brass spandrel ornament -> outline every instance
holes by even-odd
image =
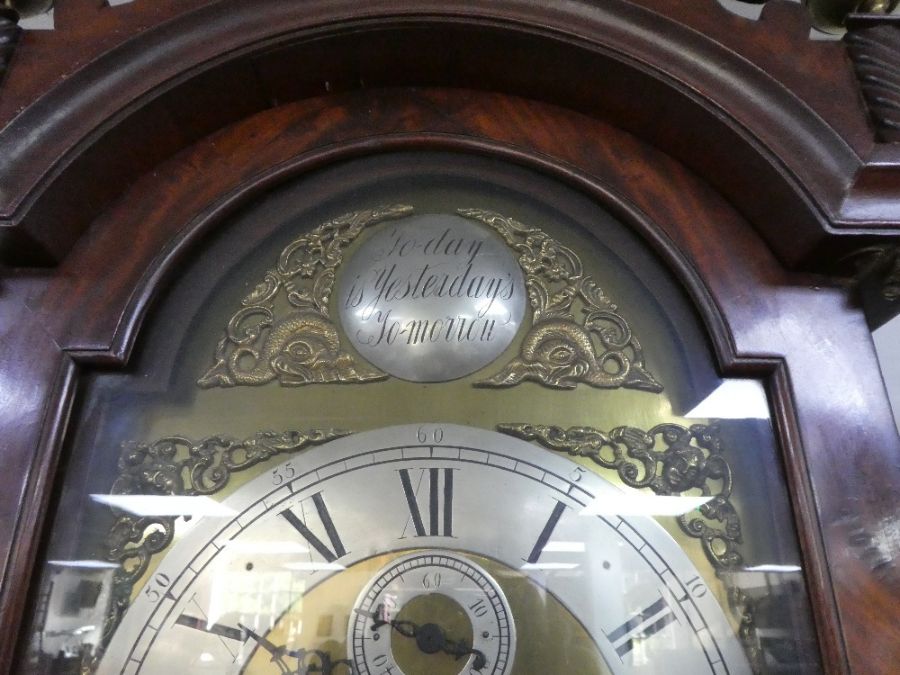
[[[554,388],[570,389],[582,384],[600,388],[630,388],[659,393],[664,389],[645,366],[642,349],[628,322],[595,280],[585,273],[580,259],[573,251],[540,230],[494,212],[477,209],[461,209],[460,215],[482,222],[496,231],[517,254],[519,263],[526,277],[526,286],[532,310],[532,324],[525,336],[519,354],[493,376],[478,383],[482,387],[508,387],[529,380]]]
[[[615,471],[622,482],[631,488],[648,489],[659,496],[678,496],[688,493],[710,498],[698,508],[701,519],[694,512],[678,516],[678,524],[686,534],[701,541],[704,553],[717,570],[735,569],[744,563],[737,546],[742,542],[741,520],[731,500],[733,478],[731,466],[722,454],[724,448],[715,425],[693,425],[689,428],[670,423],[658,425],[646,431],[622,425],[607,432],[587,427],[562,428],[558,426],[511,423],[498,425],[497,430],[524,440],[537,441],[546,448],[573,456],[588,458],[599,467]]]
[[[393,205],[387,207],[351,212],[334,219],[295,239],[282,252],[276,265],[241,303],[241,307],[230,319],[216,348],[214,365],[197,381],[201,388],[261,385],[277,379],[282,386],[297,386],[315,383],[339,383],[362,382],[384,379],[386,374],[355,358],[343,348],[341,336],[330,315],[329,306],[336,270],[342,262],[344,250],[368,226],[409,215],[414,210],[408,205]]]
[[[492,363],[519,331],[524,292],[532,311],[530,324],[521,340],[518,354],[494,374],[474,384],[481,387],[511,387],[528,380],[556,389],[573,389],[579,384],[605,389],[628,388],[658,393],[664,388],[645,366],[642,348],[628,321],[572,250],[539,229],[486,209],[459,209],[456,215],[426,217],[443,218],[430,238],[406,233],[403,242],[393,241],[390,232],[378,231],[387,244],[357,251],[349,263],[352,279],[337,291],[341,327],[333,321],[329,309],[339,268],[345,267],[345,250],[366,229],[392,219],[402,221],[413,214],[412,206],[396,205],[384,208],[347,213],[292,241],[230,320],[216,349],[215,363],[197,382],[202,388],[265,384],[276,379],[283,387],[320,383],[365,383],[393,376],[413,381],[438,382],[459,378]],[[472,243],[485,244],[452,219],[460,217],[488,228],[512,251],[518,270],[512,271],[496,250],[488,260],[497,260],[496,276],[485,270],[465,271],[465,259],[472,256]],[[431,244],[441,249],[452,271],[443,275],[430,268]],[[365,317],[366,293],[382,303]],[[469,242],[469,247],[448,254],[449,242]],[[402,278],[391,278],[391,263],[404,265]],[[363,360],[345,348],[348,343],[378,366]],[[501,316],[485,316],[487,302]],[[487,297],[494,283],[501,296]],[[404,257],[406,246],[411,246],[412,263]]]
[[[112,601],[106,626],[107,639],[118,624],[119,619],[130,604],[133,586],[146,574],[153,557],[171,545],[174,539],[176,515],[137,515],[133,512],[115,508],[118,497],[199,497],[217,494],[228,486],[234,473],[245,471],[277,456],[289,454],[345,436],[352,432],[332,429],[315,429],[307,431],[261,431],[248,438],[238,439],[222,436],[212,436],[196,441],[180,436],[171,436],[148,443],[124,442],[119,464],[119,475],[105,500],[113,506],[116,517],[107,536],[105,559],[117,565],[113,579]]]

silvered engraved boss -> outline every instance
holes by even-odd
[[[344,265],[338,282],[337,301],[340,320],[349,341],[360,354],[378,368],[398,378],[420,382],[448,381],[470,374],[491,363],[509,346],[520,326],[525,309],[526,297],[523,274],[512,252],[497,234],[460,216],[448,214],[423,214],[379,226]]]

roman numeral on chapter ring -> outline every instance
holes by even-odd
[[[428,468],[421,470],[415,489],[409,469],[399,469],[400,478],[416,537],[429,536],[439,536],[452,537],[453,503],[453,469]],[[428,505],[428,528],[426,532],[417,496],[427,475]]]
[[[553,532],[564,512],[567,507],[564,503],[557,501],[553,510],[538,538],[538,539],[529,556],[525,559],[527,563],[532,564],[537,563]]]
[[[658,633],[668,625],[677,619],[672,609],[663,597],[634,615],[606,636],[621,659],[634,648],[633,640],[640,638],[648,638]]]
[[[327,562],[333,562],[347,553],[341,540],[326,506],[321,492],[312,495],[311,499],[331,545],[331,549],[310,530],[308,526],[292,510],[286,509],[279,514],[296,530]]]

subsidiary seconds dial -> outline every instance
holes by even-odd
[[[357,672],[361,675],[372,675],[387,672],[403,675],[420,672],[433,672],[436,665],[430,655],[450,656],[462,672],[478,675],[503,675],[511,671],[515,645],[515,629],[510,610],[502,589],[483,568],[461,555],[437,550],[426,550],[397,559],[380,572],[363,591],[355,604],[348,631],[348,640]],[[422,657],[402,659],[411,650],[395,649],[393,645],[402,645],[408,641],[413,642]],[[414,607],[424,619],[415,622]]]

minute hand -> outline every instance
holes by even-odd
[[[383,608],[380,604],[374,612],[358,609],[354,611],[373,620],[372,629],[376,630],[384,625],[389,625],[402,636],[415,639],[417,646],[422,652],[430,654],[440,651],[459,659],[469,654],[475,654],[475,659],[471,667],[476,670],[481,670],[486,663],[486,658],[482,652],[469,646],[466,640],[453,641],[447,638],[442,628],[433,623],[428,623],[420,627],[412,621],[383,620]]]
[[[239,628],[266,650],[272,654],[271,661],[277,664],[281,673],[289,675],[291,673],[291,669],[288,665],[284,663],[283,659],[285,647],[276,645],[264,637],[259,635],[249,628],[241,624],[238,624]]]
[[[480,670],[486,665],[486,659],[484,655],[481,651],[469,646],[466,640],[455,641],[445,638],[440,650],[450,655],[455,656],[457,660],[469,654],[476,655],[471,669]]]

